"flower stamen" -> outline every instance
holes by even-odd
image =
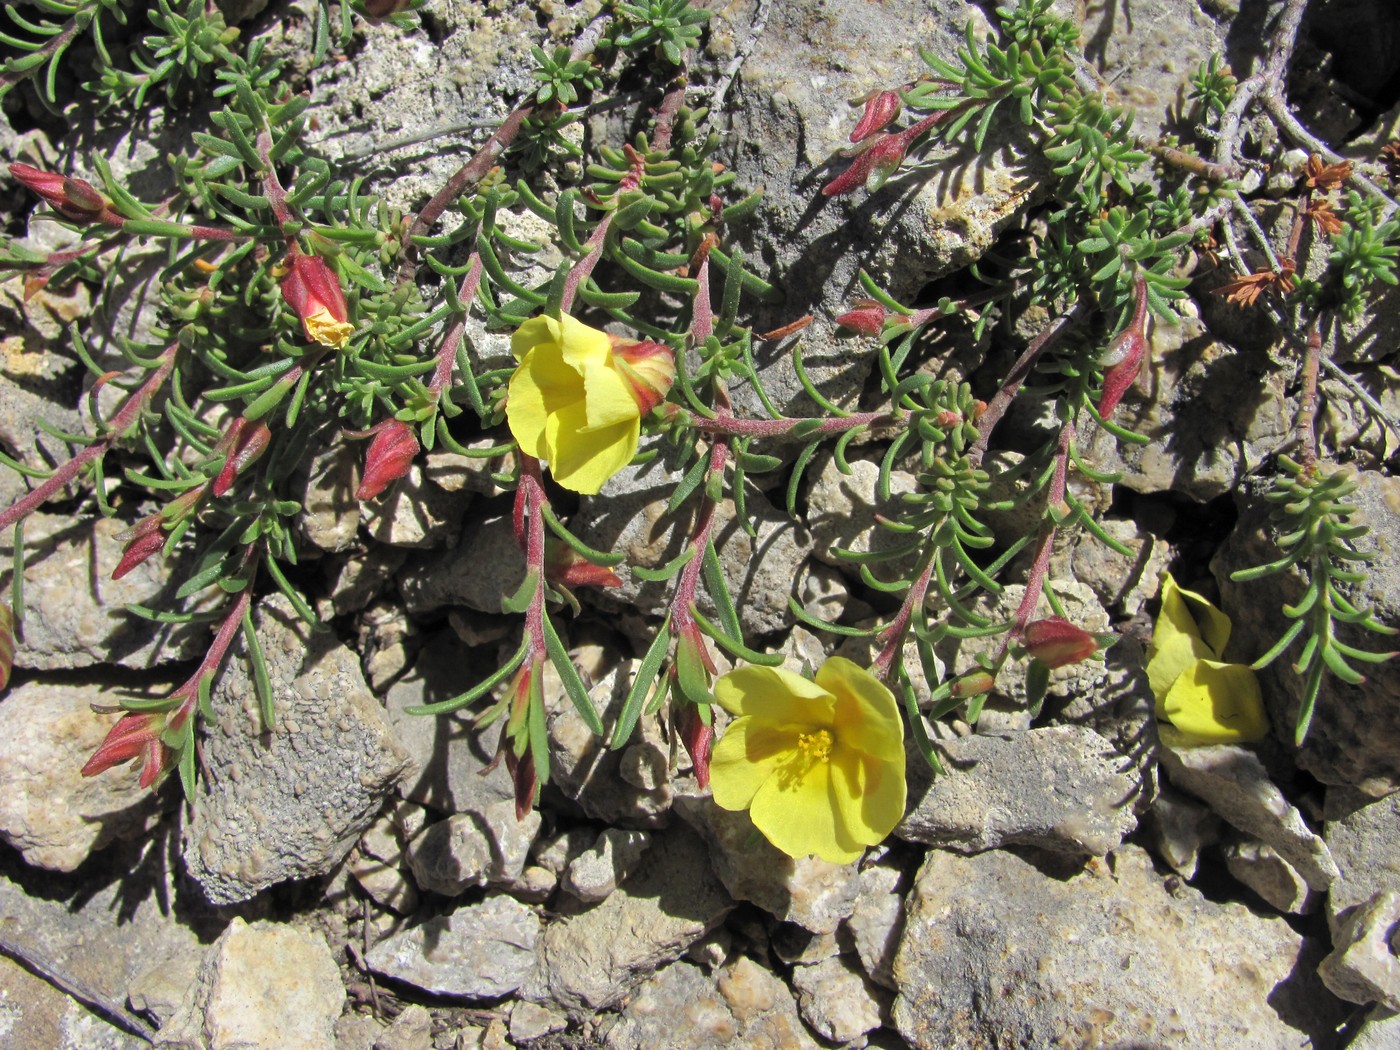
[[[814,733],[799,733],[798,742],[799,751],[808,758],[815,761],[825,761],[829,759],[834,742],[832,734],[827,729],[821,729]]]

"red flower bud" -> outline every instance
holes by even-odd
[[[1021,641],[1030,656],[1052,669],[1080,662],[1095,653],[1099,646],[1095,636],[1068,621],[1057,616],[1028,623],[1022,632]]]
[[[283,297],[301,320],[307,339],[334,348],[343,348],[353,331],[353,326],[349,324],[347,306],[341,286],[324,259],[319,256],[308,256],[294,246],[287,262],[288,271],[281,281]]]
[[[228,448],[226,459],[212,486],[212,494],[217,497],[224,495],[231,487],[236,477],[265,453],[270,440],[270,430],[263,422],[250,423],[240,416],[230,426],[220,444]]]
[[[669,346],[655,342],[640,342],[611,336],[613,361],[623,376],[628,380],[641,415],[645,415],[662,402],[675,381],[676,369],[674,355]]]
[[[842,328],[867,336],[877,336],[881,334],[887,314],[886,310],[877,300],[861,299],[855,302],[853,309],[837,317],[836,322]]]
[[[619,587],[623,581],[611,568],[593,563],[565,543],[551,536],[547,536],[545,542],[545,576],[551,582],[571,588],[582,586]]]
[[[522,821],[531,811],[534,805],[538,787],[536,765],[528,751],[522,756],[518,757],[507,743],[505,753],[505,762],[514,784],[515,802],[515,813],[518,821]]]
[[[377,497],[393,482],[405,476],[409,470],[419,450],[419,444],[411,426],[399,420],[390,420],[377,426],[366,455],[365,468],[361,483],[356,492],[356,499],[367,500]]]
[[[995,687],[995,678],[990,674],[984,671],[977,671],[965,675],[953,683],[950,688],[953,696],[960,699],[964,699],[990,692]]]
[[[1136,379],[1146,358],[1148,344],[1145,329],[1147,301],[1145,280],[1140,276],[1136,279],[1134,313],[1129,325],[1112,339],[1099,363],[1105,366],[1101,398],[1097,408],[1101,418],[1108,419]]]
[[[163,549],[166,537],[159,527],[160,519],[159,515],[152,515],[139,524],[124,548],[122,557],[111,575],[112,580],[119,580]],[[141,530],[144,523],[154,521],[156,528]]]
[[[81,776],[91,777],[117,765],[139,756],[143,757],[143,767],[139,783],[142,788],[149,788],[168,765],[171,755],[170,750],[161,740],[165,717],[152,713],[140,714],[127,712],[112,728],[103,742],[81,769]]]
[[[875,189],[879,187],[901,164],[910,146],[917,137],[945,117],[950,111],[940,111],[927,117],[910,127],[895,133],[881,134],[865,141],[863,150],[857,155],[849,168],[825,186],[821,192],[825,197],[847,194],[864,185],[872,174],[876,175]]]
[[[22,163],[13,163],[9,165],[10,174],[27,188],[39,196],[56,211],[68,218],[82,222],[100,221],[109,225],[122,225],[124,219],[111,211],[107,199],[94,187],[84,180],[44,171]]]
[[[901,98],[897,91],[885,90],[877,93],[865,100],[865,106],[862,116],[850,136],[850,141],[859,142],[871,135],[884,129],[898,116],[902,108]]]
[[[691,760],[694,773],[699,787],[703,789],[708,787],[710,779],[710,759],[715,736],[712,724],[706,720],[696,705],[684,702],[676,716],[676,726],[681,740]]]

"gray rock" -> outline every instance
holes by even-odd
[[[529,812],[522,820],[516,820],[514,800],[502,800],[483,807],[480,811],[458,814],[425,828],[409,846],[408,859],[418,885],[421,889],[449,896],[459,895],[469,888],[490,883],[512,885],[523,872],[530,848],[542,822],[538,811]]]
[[[527,1001],[517,1001],[511,1008],[509,1031],[512,1042],[518,1045],[535,1040],[568,1027],[568,1016]]]
[[[1253,752],[1235,745],[1175,746],[1164,739],[1161,754],[1162,765],[1174,786],[1205,801],[1220,817],[1244,833],[1269,845],[1301,874],[1311,888],[1324,892],[1340,874],[1325,842],[1310,830],[1299,811],[1290,804],[1269,778],[1267,771]]]
[[[636,866],[650,845],[651,837],[646,831],[618,828],[607,828],[598,837],[595,843],[572,860],[561,883],[563,890],[584,903],[596,903],[609,896]]]
[[[535,947],[540,934],[540,920],[532,909],[506,896],[496,896],[391,935],[370,948],[365,961],[378,974],[405,982],[430,993],[472,999],[486,999],[510,994],[520,987],[535,967]]]
[[[1391,1050],[1400,1044],[1400,1014],[1377,1004],[1366,1016],[1364,1023],[1358,1028],[1354,1037],[1348,1045],[1348,1050]]]
[[[432,1016],[426,1008],[418,1004],[412,1004],[402,1011],[393,1021],[388,1030],[379,1035],[373,1044],[373,1050],[432,1050]]]
[[[0,1035],[18,1050],[141,1050],[150,1045],[147,1041],[118,1028],[51,983],[5,955],[0,955]]]
[[[0,763],[0,839],[20,851],[28,864],[63,872],[73,871],[93,852],[120,838],[137,837],[152,829],[162,813],[156,793],[139,785],[141,761],[116,767],[96,777],[84,778],[79,771],[118,719],[93,713],[92,704],[115,706],[128,694],[128,690],[89,684],[29,682],[14,687],[0,704],[0,739],[5,741],[4,761]]]
[[[680,961],[663,969],[643,985],[621,1009],[615,1020],[601,1034],[607,1050],[653,1050],[676,1045],[678,1019],[683,1018],[685,1045],[700,1050],[750,1050],[761,1047],[777,1050],[818,1050],[822,1045],[804,1028],[792,993],[779,978],[747,957],[741,957],[709,978],[696,966]]]
[[[1316,909],[1321,895],[1309,887],[1300,874],[1271,847],[1261,842],[1245,837],[1226,845],[1224,853],[1227,868],[1232,876],[1255,892],[1279,911],[1291,914],[1308,914]]]
[[[423,819],[421,809],[410,802],[400,802],[393,810],[380,815],[365,831],[356,847],[347,857],[347,868],[356,881],[381,906],[402,915],[411,914],[418,907],[418,893],[406,874],[407,863],[404,846],[406,840],[405,827],[420,823]]]
[[[1121,609],[1124,616],[1131,618],[1141,613],[1147,603],[1158,595],[1161,573],[1169,568],[1173,552],[1166,542],[1131,521],[1115,518],[1104,518],[1099,523],[1109,535],[1132,552],[1128,557],[1120,554],[1086,531],[1077,534],[1073,545],[1051,558],[1051,577],[1077,580],[1088,585],[1105,609]]]
[[[1324,835],[1341,874],[1329,889],[1327,905],[1329,924],[1335,934],[1341,920],[1355,907],[1380,893],[1400,890],[1400,792],[1377,801],[1355,790],[1334,787],[1327,790]]]
[[[1345,1001],[1361,1004],[1376,1003],[1390,1010],[1400,1011],[1400,965],[1395,946],[1397,928],[1400,924],[1400,893],[1389,891],[1377,895],[1354,909],[1341,923],[1334,938],[1335,949],[1319,966],[1319,975],[1330,990]]]
[[[630,572],[629,565],[655,569],[679,556],[688,542],[698,504],[693,499],[671,516],[665,509],[679,477],[670,473],[659,460],[639,467],[628,466],[608,481],[597,497],[586,497],[572,527],[585,542],[597,548],[627,555],[618,571],[624,585],[589,596],[603,609],[629,607],[652,617],[665,614],[672,592],[671,584],[645,582]],[[790,628],[794,620],[787,603],[801,567],[812,547],[811,535],[752,487],[746,494],[746,509],[757,540],[745,532],[737,519],[735,504],[726,498],[715,510],[713,538],[724,576],[746,637]],[[713,602],[703,588],[698,604],[705,616],[715,617]]]
[[[349,441],[336,439],[313,455],[308,465],[304,491],[301,498],[303,512],[298,519],[298,527],[305,540],[318,549],[329,552],[347,551],[355,544],[360,521],[360,508],[353,495],[358,485],[358,465]]]
[[[880,1026],[883,1012],[881,997],[874,985],[854,966],[843,957],[834,957],[811,966],[795,966],[792,977],[802,1017],[819,1036],[837,1043],[847,1043]]]
[[[71,669],[106,663],[142,670],[163,663],[201,655],[208,643],[208,631],[185,625],[163,625],[131,615],[124,607],[133,603],[162,608],[169,607],[171,582],[184,560],[177,555],[173,565],[156,555],[116,582],[110,577],[120,561],[124,542],[117,537],[130,526],[114,519],[89,519],[34,513],[25,520],[24,624],[14,655],[14,666],[38,669]],[[0,541],[0,588],[9,589],[12,573],[13,534],[9,529]]]
[[[836,865],[812,856],[792,858],[778,850],[757,832],[747,812],[730,812],[717,807],[710,796],[680,795],[675,803],[678,814],[706,838],[715,870],[732,897],[751,902],[782,921],[795,923],[814,933],[832,933],[853,912],[860,887],[856,864]]]
[[[463,606],[480,612],[501,614],[501,601],[516,592],[524,576],[524,559],[515,540],[509,515],[474,517],[465,523],[458,545],[450,549],[425,553],[411,559],[400,575],[400,589],[409,614],[422,617],[450,606]]]
[[[843,561],[831,553],[833,547],[840,547],[860,553],[889,550],[908,542],[908,538],[877,525],[876,513],[888,515],[894,512],[903,494],[915,492],[919,487],[913,475],[897,469],[890,474],[890,500],[888,505],[881,505],[878,495],[879,462],[865,460],[849,460],[850,474],[842,474],[834,457],[826,457],[820,471],[816,473],[809,492],[806,521],[812,533],[814,557],[847,572],[854,579],[859,579],[858,567],[848,561]],[[871,566],[877,578],[887,581],[909,574],[917,557],[910,554]]]
[[[894,1005],[894,1023],[915,1050],[951,1047],[1090,1045],[1212,1046],[1264,1050],[1329,1041],[1343,1012],[1312,973],[1317,952],[1280,918],[1262,918],[1239,904],[1213,904],[1188,886],[1169,893],[1146,853],[1129,845],[1115,854],[1111,877],[1093,866],[1078,872],[1049,855],[992,851],[967,858],[937,850],[929,853],[908,900],[908,919],[894,971],[901,991]]]
[[[264,599],[254,617],[275,701],[276,726],[268,738],[260,737],[258,703],[239,640],[213,688],[213,713],[201,754],[214,789],[197,793],[184,852],[187,869],[213,903],[242,901],[280,881],[323,874],[339,863],[374,817],[397,780],[411,768],[411,759],[391,735],[382,710],[366,688],[355,653],[322,632],[305,639],[306,628],[281,594]]]
[[[7,451],[25,466],[45,470],[53,463],[61,463],[70,457],[70,449],[64,443],[44,432],[37,424],[40,419],[70,433],[82,432],[82,419],[77,412],[46,397],[42,397],[12,381],[7,375],[0,375],[0,439]],[[33,486],[19,474],[7,468],[0,472],[0,508],[6,508],[29,492]],[[16,350],[9,350],[10,340],[23,337],[0,338],[0,347],[8,355]]]
[[[328,593],[333,615],[339,616],[360,611],[374,599],[397,574],[407,558],[407,551],[382,545],[373,545],[368,550],[348,552],[343,560],[326,559]]]
[[[1400,707],[1394,700],[1400,693],[1400,660],[1378,664],[1357,665],[1366,676],[1366,682],[1352,687],[1331,676],[1326,679],[1306,740],[1296,762],[1326,784],[1354,786],[1377,798],[1400,788]],[[1249,609],[1252,615],[1236,617],[1229,658],[1248,662],[1263,654],[1283,633],[1289,624],[1281,612],[1282,605],[1298,601],[1305,587],[1297,573],[1283,573],[1241,585],[1228,580],[1231,571],[1276,560],[1275,529],[1268,516],[1273,505],[1265,502],[1260,491],[1252,489],[1241,497],[1241,520],[1211,567],[1220,584],[1224,610]],[[1361,584],[1338,584],[1344,597],[1361,608],[1371,608],[1378,622],[1394,626],[1400,622],[1400,479],[1364,471],[1355,475],[1360,487],[1347,500],[1358,508],[1350,523],[1371,528],[1359,545],[1376,553]],[[1289,668],[1300,649],[1296,646],[1260,673],[1262,692],[1277,738],[1290,742],[1304,691],[1304,680]],[[1338,624],[1338,639],[1352,646],[1377,652],[1396,648],[1394,639]]]
[[[236,918],[208,951],[197,978],[179,1011],[156,1037],[156,1046],[181,1050],[232,1050],[251,1047],[260,1050],[321,1050],[333,1044],[333,1029],[345,1003],[345,992],[338,969],[323,936],[283,924],[260,922],[250,925]]]
[[[546,1005],[553,1004],[572,1011],[601,1009],[618,1004],[663,964],[680,958],[688,948],[721,922],[734,905],[711,872],[704,845],[688,828],[676,827],[657,835],[637,871],[615,892],[594,908],[550,924],[539,939],[537,968],[520,992],[522,998]]]
[[[902,935],[905,916],[904,898],[912,877],[887,858],[860,871],[860,892],[854,909],[843,928],[850,937],[866,974],[871,980],[886,988],[895,989],[893,965]]]
[[[1219,841],[1221,820],[1206,806],[1163,783],[1150,811],[1148,825],[1153,851],[1177,874],[1188,880],[1195,877],[1201,851]]]
[[[361,517],[368,534],[377,541],[395,547],[434,550],[454,544],[471,497],[466,491],[450,491],[426,480],[422,467],[415,463],[404,477],[391,484],[382,495],[361,505]]]
[[[1059,852],[1101,856],[1116,848],[1137,825],[1136,806],[1142,791],[1128,761],[1102,737],[1090,729],[1074,726],[1056,726],[997,737],[977,735],[945,741],[940,748],[949,775],[932,778],[920,763],[912,762],[910,801],[905,817],[893,834],[905,840],[971,853],[1011,844],[1030,845]]]

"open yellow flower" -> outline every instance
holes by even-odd
[[[891,692],[862,667],[834,656],[809,680],[788,671],[760,666],[743,667],[721,677],[714,684],[715,699],[736,718],[715,746],[709,767],[714,801],[727,810],[749,810],[753,823],[775,847],[794,858],[814,854],[834,864],[858,860],[866,847],[881,842],[903,817],[906,799],[904,725]]]
[[[1248,742],[1264,738],[1269,728],[1257,679],[1250,666],[1220,661],[1231,632],[1230,618],[1199,594],[1181,588],[1169,573],[1163,577],[1161,612],[1155,625],[1147,671],[1156,702],[1158,717],[1168,720],[1192,743]]]
[[[669,349],[659,344],[617,340],[566,315],[558,319],[544,315],[525,322],[512,337],[512,352],[520,364],[509,383],[506,412],[509,429],[524,453],[547,462],[553,476],[564,488],[593,495],[636,454],[641,416],[661,401],[674,378],[675,368]]]

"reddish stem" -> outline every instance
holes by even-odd
[[[881,648],[871,667],[872,673],[878,678],[889,681],[902,650],[904,638],[909,628],[915,610],[923,605],[933,573],[937,548],[929,547],[923,555],[923,564],[918,575],[908,590],[897,616],[875,637]]]
[[[482,264],[479,254],[473,253],[470,259],[469,268],[457,297],[467,308],[460,314],[456,315],[446,329],[438,354],[437,365],[428,386],[429,392],[438,399],[450,380],[460,344],[465,330],[467,311],[476,294],[482,275]]]
[[[1055,465],[1047,495],[1047,507],[1051,510],[1038,538],[1036,555],[1028,574],[1023,597],[1014,617],[1012,626],[1003,643],[1003,653],[1013,638],[1018,638],[1033,617],[1044,587],[1058,527],[1053,511],[1064,504],[1066,494],[1070,451],[1076,432],[1072,422],[1065,422],[1061,428],[1057,444]]]

